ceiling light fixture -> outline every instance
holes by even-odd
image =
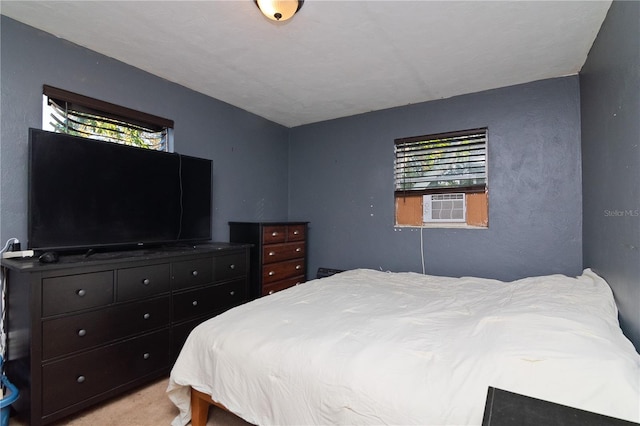
[[[266,17],[272,20],[281,22],[289,19],[295,15],[299,11],[305,0],[254,0],[257,6]]]

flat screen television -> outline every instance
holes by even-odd
[[[29,139],[28,227],[28,247],[37,251],[78,251],[92,249],[114,249],[209,241],[211,237],[212,166],[211,160],[100,141],[30,128]]]

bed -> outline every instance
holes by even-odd
[[[606,281],[587,268],[578,278],[559,275],[527,278],[512,282],[467,277],[457,278],[357,269],[309,282],[239,306],[197,326],[189,336],[170,375],[167,393],[180,412],[171,425],[181,426],[191,421],[192,398],[194,402],[194,426],[205,423],[207,403],[218,405],[255,425],[354,425],[377,424],[454,425],[481,424],[489,386],[630,421],[640,421],[640,356],[620,330],[613,295]]]

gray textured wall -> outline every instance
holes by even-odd
[[[580,74],[581,90],[583,172],[584,250],[584,266],[592,268],[607,280],[612,288],[619,308],[621,326],[629,338],[634,342],[636,349],[640,349],[640,106],[640,3],[635,1],[614,1],[604,22]]]
[[[472,275],[510,280],[530,275],[557,273],[577,275],[582,271],[582,222],[579,83],[577,76],[542,81],[376,112],[294,128],[290,137],[290,218],[310,221],[310,271],[320,266],[342,268],[364,267],[396,271],[421,271],[421,229],[394,227],[393,169],[393,143],[398,138],[488,126],[489,229],[422,229],[426,273],[455,276]]]
[[[222,102],[190,90],[2,16],[1,21],[1,62],[0,171],[1,175],[0,198],[0,237],[3,245],[8,238],[15,237],[27,243],[27,161],[28,127],[41,128],[42,85],[46,84],[171,119],[175,121],[175,152],[213,159],[213,238],[219,241],[228,241],[228,220],[284,220],[287,214],[287,173],[286,166],[288,129]]]

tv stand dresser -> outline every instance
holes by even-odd
[[[88,257],[80,255],[60,256],[58,263],[40,264],[37,259],[2,260],[2,266],[7,269],[7,344],[6,375],[19,388],[20,397],[12,406],[33,426],[50,423],[168,373],[190,331],[202,321],[249,300],[249,244],[214,243],[201,245],[104,253],[96,253]]]

